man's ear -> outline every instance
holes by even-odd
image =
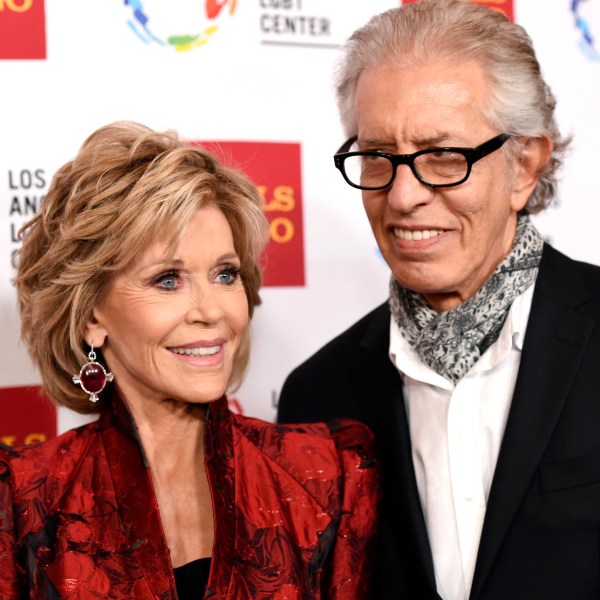
[[[108,333],[98,318],[96,309],[95,308],[92,314],[86,325],[85,339],[87,344],[96,348],[101,348],[104,344]]]
[[[520,148],[517,161],[512,189],[512,199],[511,206],[515,212],[519,212],[524,208],[538,181],[540,174],[546,166],[552,157],[553,143],[550,137],[545,135],[535,138],[524,138],[519,141]]]

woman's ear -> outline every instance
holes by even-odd
[[[92,314],[86,325],[85,339],[87,344],[96,348],[101,348],[104,344],[108,333],[98,318],[96,309],[95,308]]]
[[[553,143],[550,137],[545,135],[535,138],[525,138],[520,142],[520,148],[515,169],[514,179],[512,189],[512,207],[515,212],[519,212],[524,208],[538,181],[541,173],[552,157]]]

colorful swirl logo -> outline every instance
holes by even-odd
[[[140,40],[147,44],[155,44],[165,47],[171,47],[180,52],[186,52],[206,44],[213,35],[218,31],[217,20],[225,14],[233,15],[237,7],[237,0],[209,0],[195,1],[188,12],[192,15],[199,13],[198,18],[199,22],[192,33],[178,33],[158,35],[157,30],[168,26],[158,18],[152,20],[150,14],[151,10],[145,7],[150,2],[139,0],[124,0],[124,5],[131,10],[131,15],[127,20],[127,24]],[[169,2],[169,8],[164,8],[165,4],[161,3],[164,10],[169,10],[170,15],[174,10],[173,2]],[[203,15],[201,9],[195,6],[203,3]]]
[[[575,25],[579,31],[581,35],[579,42],[579,47],[588,58],[595,61],[600,61],[600,51],[596,44],[592,30],[590,17],[593,12],[593,4],[588,0],[572,0],[571,5],[571,10],[574,16]],[[600,5],[596,4],[595,9],[597,11]],[[596,11],[596,17],[598,14]]]

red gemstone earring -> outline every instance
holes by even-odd
[[[88,358],[88,362],[83,365],[78,375],[73,375],[73,383],[80,385],[83,391],[90,395],[89,400],[94,403],[99,400],[98,394],[103,390],[107,382],[113,381],[113,375],[109,372],[107,373],[103,365],[96,361],[96,355],[92,343]]]

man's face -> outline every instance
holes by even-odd
[[[467,181],[455,187],[433,189],[419,182],[406,165],[399,166],[393,184],[386,190],[362,192],[365,209],[380,249],[395,277],[402,285],[422,294],[437,311],[448,310],[467,300],[483,285],[510,250],[516,230],[517,213],[527,202],[527,194],[515,190],[513,169],[503,151],[499,150],[476,162]],[[379,66],[365,70],[358,81],[355,107],[358,124],[358,145],[361,150],[379,150],[399,155],[435,147],[475,147],[502,132],[491,126],[485,116],[488,88],[482,69],[475,61],[456,65],[440,62],[415,67]]]

